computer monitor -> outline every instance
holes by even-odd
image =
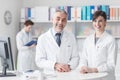
[[[10,37],[0,37],[0,55],[2,66],[2,73],[0,73],[0,77],[13,76],[15,76],[15,74],[9,73],[6,71],[9,70],[11,71],[14,70],[13,58],[12,53],[11,46]]]

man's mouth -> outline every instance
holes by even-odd
[[[101,26],[96,26],[97,29],[101,28]]]

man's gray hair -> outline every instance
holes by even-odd
[[[66,11],[65,10],[57,9],[56,12],[64,13],[64,14],[68,15]]]

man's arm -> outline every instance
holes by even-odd
[[[46,52],[44,46],[43,42],[44,43],[47,43],[43,40],[42,40],[41,36],[38,40],[38,42],[36,48],[36,56],[35,61],[38,67],[43,68],[41,69],[45,69],[54,70],[54,66],[56,62],[55,61],[47,60],[47,57]]]

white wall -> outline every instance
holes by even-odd
[[[41,6],[64,6],[68,5],[72,6],[76,6],[89,5],[95,5],[104,4],[108,5],[106,4],[111,5],[120,5],[120,0],[24,0],[23,3],[23,7],[28,7]]]
[[[15,38],[17,31],[18,33],[19,28],[17,27],[19,27],[20,15],[20,10],[22,5],[20,4],[22,4],[21,0],[0,0],[0,36],[10,36],[12,44],[12,48],[14,60],[14,63],[16,63],[16,52],[17,54],[16,43]],[[12,15],[12,23],[10,25],[6,25],[4,22],[4,14],[6,10],[7,10],[11,11]]]

